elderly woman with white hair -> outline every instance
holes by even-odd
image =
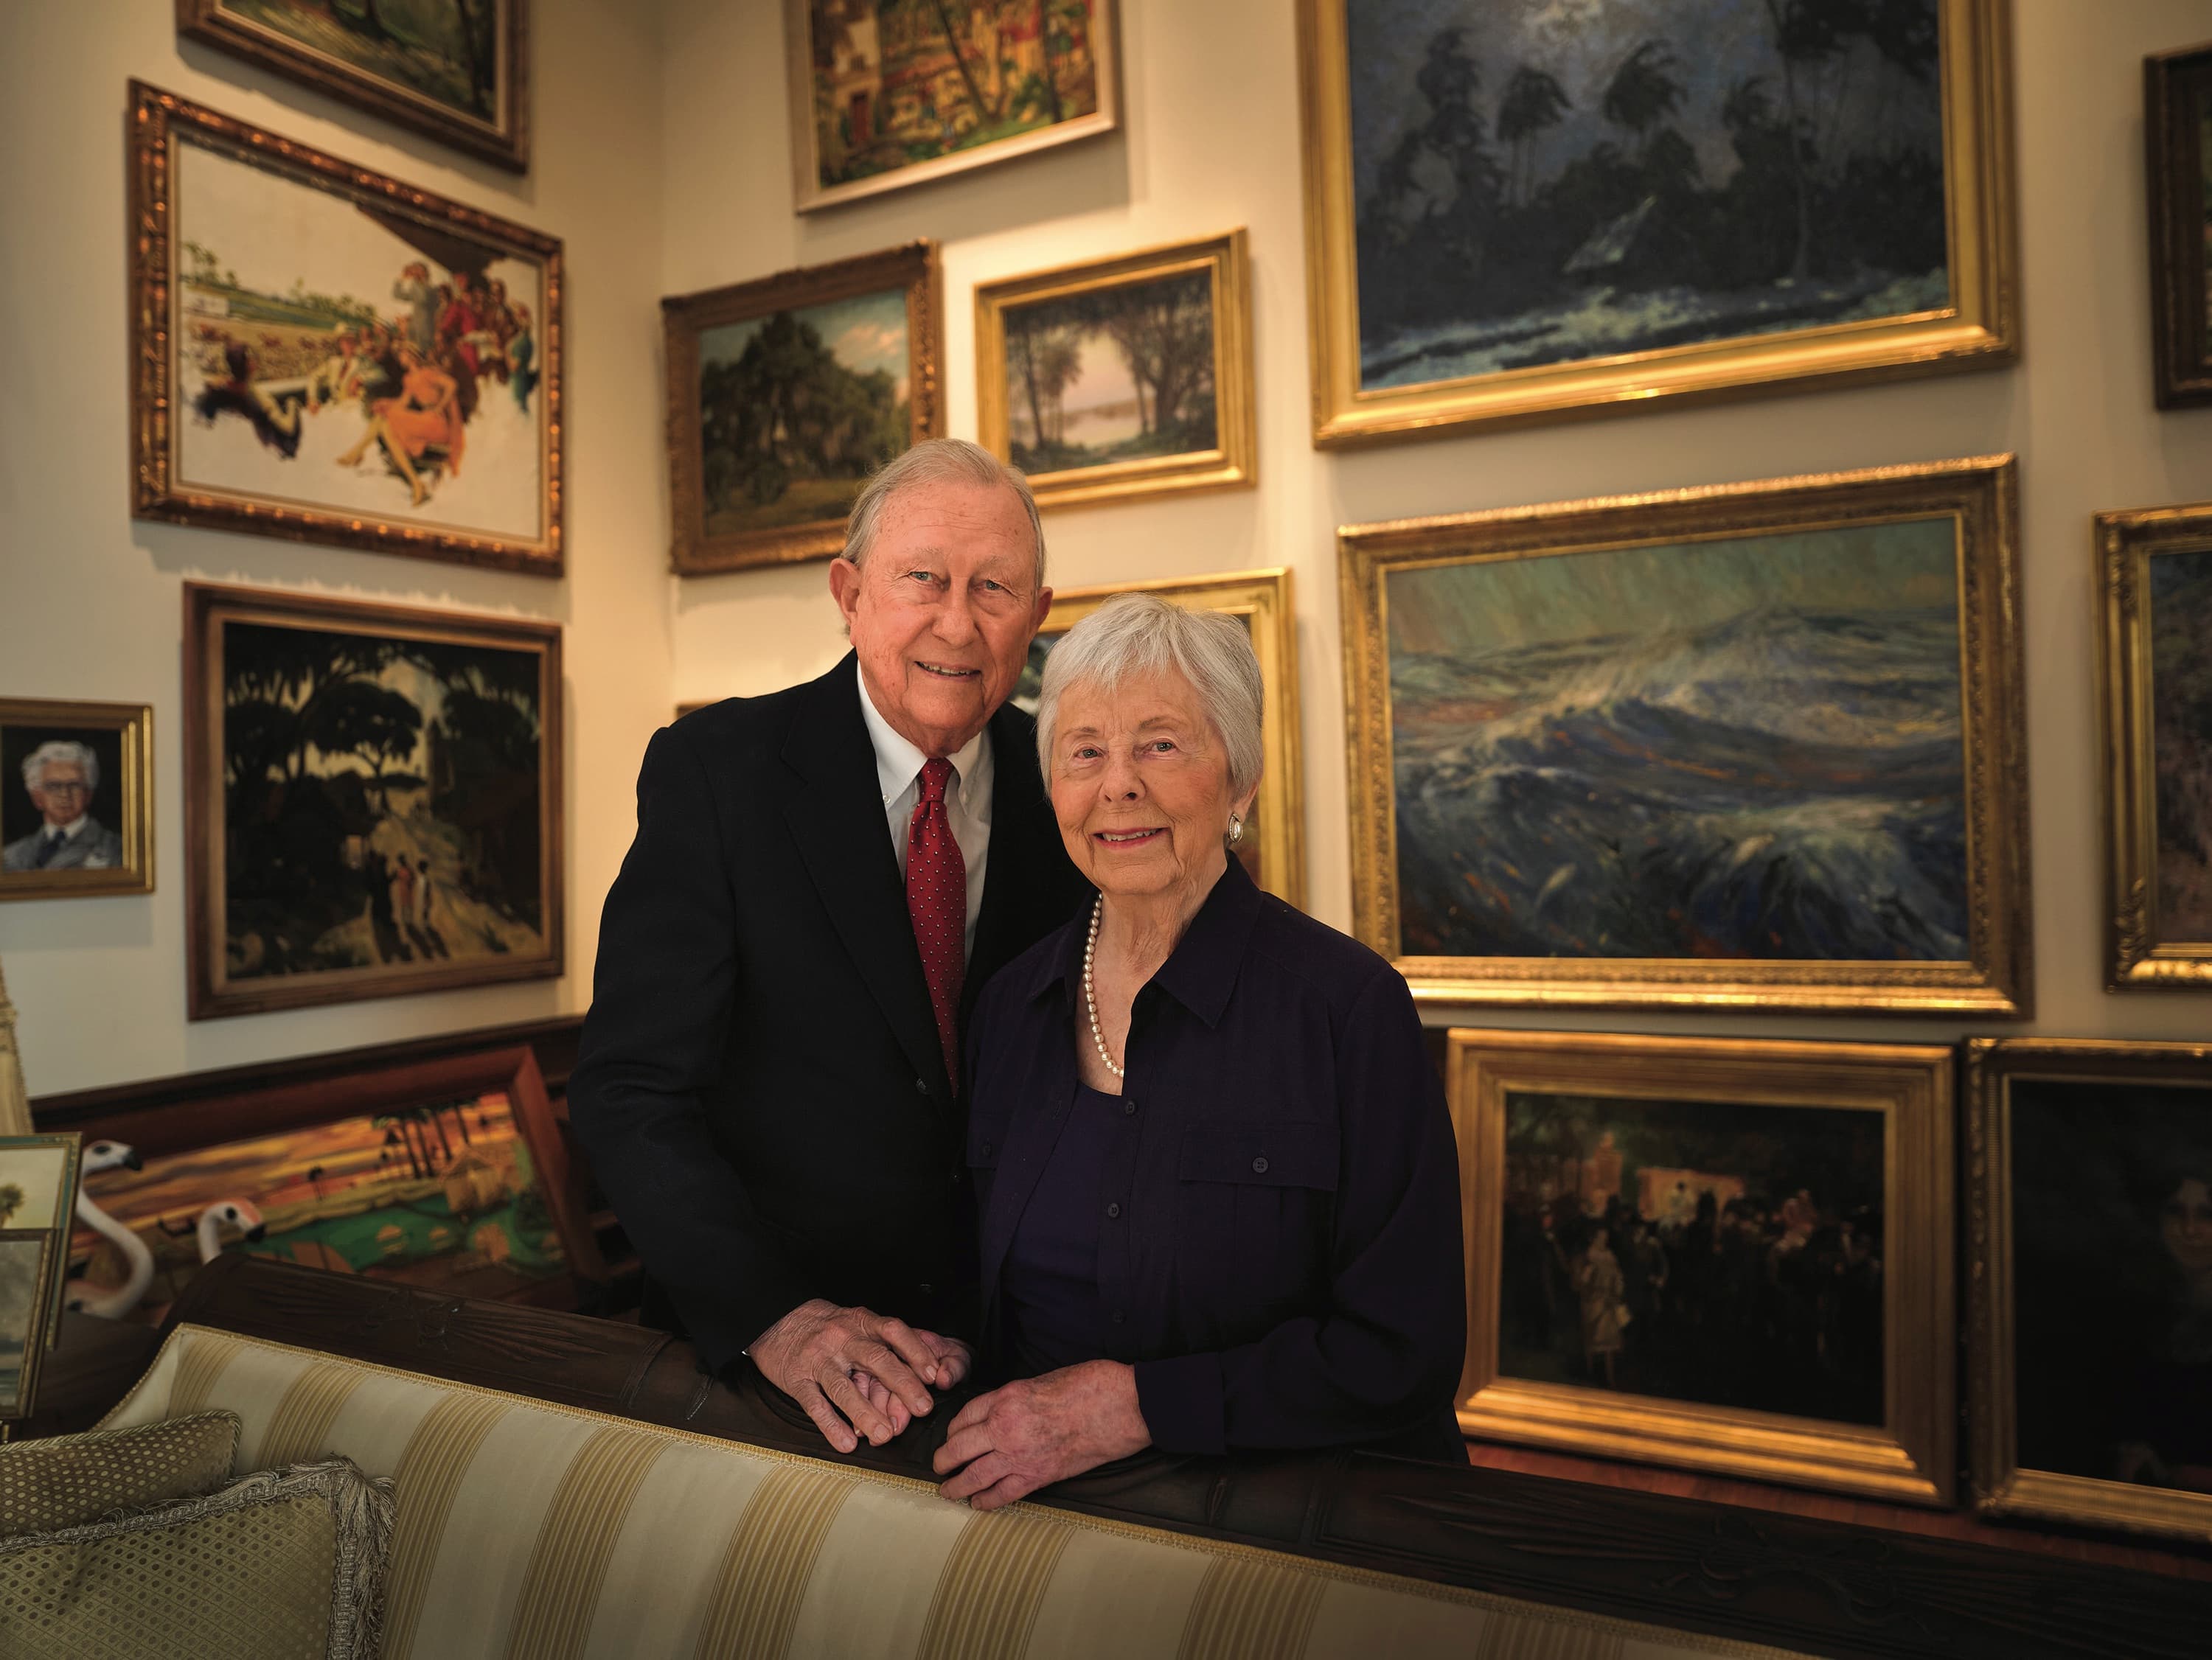
[[[1071,630],[1047,660],[1038,712],[1038,750],[1063,841],[1098,895],[1073,921],[1008,965],[987,988],[969,1027],[969,1148],[979,1205],[985,1375],[1012,1378],[959,1411],[934,1462],[946,1495],[988,1509],[1147,1446],[1176,1455],[1352,1445],[1452,1461],[1464,1458],[1452,1412],[1466,1322],[1456,1155],[1446,1108],[1404,980],[1374,953],[1256,888],[1229,850],[1240,837],[1261,777],[1262,685],[1249,637],[1238,621],[1134,595],[1117,597]]]

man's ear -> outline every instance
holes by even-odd
[[[862,579],[859,567],[849,559],[840,556],[830,561],[829,568],[829,581],[830,591],[848,627],[856,612]]]
[[[1040,629],[1049,614],[1054,592],[1048,585],[1041,589],[1036,605],[1031,624],[1031,637]]]

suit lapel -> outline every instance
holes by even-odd
[[[1031,943],[1041,927],[1056,926],[1065,918],[1042,917],[1052,888],[1048,862],[1057,857],[1057,834],[1035,758],[1033,730],[1006,704],[993,715],[990,727],[994,760],[993,818],[985,888],[962,1000],[963,1022],[982,986],[1001,967]]]

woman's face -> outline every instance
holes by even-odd
[[[2197,1274],[2212,1271],[2212,1189],[2203,1178],[2191,1178],[2181,1180],[2162,1205],[2160,1216],[2161,1241],[2168,1253],[2186,1273]]]
[[[1225,863],[1224,839],[1231,812],[1249,811],[1250,791],[1241,803],[1231,797],[1226,751],[1193,688],[1181,675],[1170,671],[1128,677],[1110,694],[1080,682],[1064,689],[1058,706],[1051,760],[1052,803],[1070,857],[1106,895],[1137,897],[1211,881]]]

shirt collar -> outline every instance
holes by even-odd
[[[888,805],[913,785],[929,756],[894,729],[877,708],[856,657],[855,672],[860,682],[861,712],[873,748],[883,800]],[[988,725],[949,758],[956,774],[955,790],[963,790],[967,782],[975,777]]]
[[[50,825],[43,826],[44,833],[49,839],[59,841],[72,839],[85,828],[89,815],[88,811],[66,825],[58,828]]]
[[[1210,1027],[1218,1027],[1233,991],[1264,896],[1234,854],[1165,964],[1155,974],[1152,981]],[[1086,906],[1067,927],[1066,949],[1044,954],[1026,991],[1032,1001],[1057,986],[1067,987],[1071,1003],[1079,993],[1091,912]]]

